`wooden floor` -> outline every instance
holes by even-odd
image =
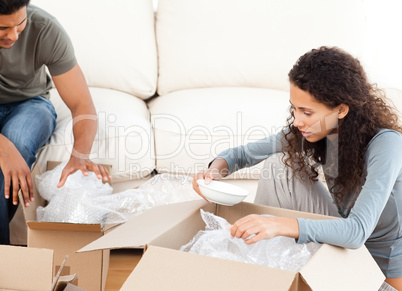
[[[112,250],[110,256],[110,261],[108,274],[106,284],[105,291],[118,291],[131,273],[134,268],[137,264],[140,258],[143,251],[142,249],[124,249],[120,250]]]

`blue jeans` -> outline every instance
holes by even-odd
[[[43,97],[38,96],[28,100],[4,104],[0,104],[0,133],[9,139],[16,147],[30,168],[36,160],[36,156],[38,149],[46,143],[50,137],[56,125],[56,112],[51,102]],[[12,204],[12,189],[9,199],[5,199],[4,190],[4,179],[3,172],[0,170],[0,244],[10,244],[9,223],[17,210],[17,206]]]

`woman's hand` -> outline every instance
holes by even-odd
[[[193,183],[193,189],[204,199],[208,202],[209,202],[202,194],[199,188],[199,186],[197,182],[198,179],[203,179],[205,180],[205,184],[210,184],[212,180],[219,180],[223,177],[227,175],[228,171],[228,165],[226,161],[222,158],[216,158],[210,165],[208,170],[201,171],[194,175],[193,178],[192,185]]]
[[[88,176],[88,171],[91,171],[95,173],[98,179],[102,179],[106,182],[112,178],[108,171],[102,166],[94,163],[88,159],[81,159],[72,155],[69,161],[63,170],[61,176],[59,183],[57,186],[59,188],[64,185],[66,181],[68,176],[74,173],[80,169],[84,176]]]
[[[214,168],[215,169],[210,169],[198,172],[197,174],[193,176],[192,185],[193,185],[193,189],[204,199],[209,202],[202,194],[199,187],[197,180],[202,179],[206,180],[205,181],[205,184],[210,184],[212,180],[219,180],[221,179],[221,175],[218,169]]]
[[[286,236],[295,238],[299,238],[299,229],[297,219],[293,218],[264,216],[253,214],[242,218],[235,222],[232,226],[230,230],[233,237],[241,238],[245,240],[246,244],[250,244],[254,243],[263,239],[269,239],[278,236]]]

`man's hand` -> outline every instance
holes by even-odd
[[[18,204],[18,192],[20,188],[23,195],[25,206],[29,206],[29,202],[34,200],[33,186],[30,169],[25,161],[13,143],[4,136],[0,134],[0,166],[4,176],[4,194],[7,200],[10,198],[10,189],[12,186],[12,194],[13,204],[16,205]]]
[[[83,175],[88,176],[88,171],[94,172],[98,179],[102,179],[106,182],[112,178],[108,171],[102,166],[94,163],[88,159],[83,159],[76,157],[72,155],[69,161],[63,170],[61,176],[59,183],[57,186],[58,188],[62,187],[65,183],[69,175],[74,173],[78,170],[82,171]]]

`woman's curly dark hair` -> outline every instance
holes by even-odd
[[[338,130],[337,174],[332,179],[330,190],[334,195],[337,203],[343,204],[345,195],[362,186],[364,175],[364,156],[369,142],[380,128],[387,128],[402,132],[402,128],[398,123],[398,116],[386,102],[385,94],[374,85],[369,83],[366,74],[358,60],[341,49],[334,47],[323,47],[309,51],[300,57],[288,74],[290,83],[309,93],[318,101],[332,109],[341,104],[349,105],[349,112],[339,125]],[[326,160],[326,139],[311,143],[304,139],[299,130],[293,125],[294,117],[293,110],[289,109],[291,114],[283,131],[285,140],[283,146],[284,162],[296,173],[305,173],[312,182],[317,180],[318,173],[314,163],[325,164]]]

